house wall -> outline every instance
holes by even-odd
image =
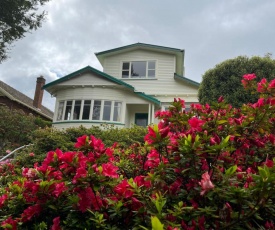
[[[155,96],[157,99],[164,96],[169,97],[169,101],[175,97],[175,94],[179,94],[183,95],[192,94],[197,94],[197,88],[188,85],[180,81],[175,80],[174,76],[176,65],[176,59],[175,55],[168,54],[155,52],[151,52],[143,50],[137,50],[117,55],[107,57],[104,61],[103,71],[110,75],[122,80],[131,85],[135,87],[137,91],[143,92],[149,95]],[[151,60],[156,60],[156,79],[133,79],[121,78],[122,68],[122,62],[127,61],[148,61]],[[197,98],[194,100],[197,101]]]
[[[122,102],[122,123],[118,124],[113,123],[114,126],[119,127],[129,127],[131,123],[134,123],[134,116],[133,119],[134,113],[129,110],[127,104],[131,104],[131,108],[135,108],[135,111],[142,113],[146,107],[145,111],[148,112],[148,106],[149,102],[139,97],[132,92],[125,89],[108,87],[103,88],[94,86],[96,87],[83,87],[69,88],[58,91],[56,95],[56,100],[55,111],[58,111],[58,106],[60,101],[77,99],[82,100],[94,99],[109,100],[114,100]],[[65,129],[71,127],[77,127],[81,125],[85,127],[90,127],[94,125],[96,126],[109,122],[103,121],[83,121],[79,120],[75,121],[74,120],[68,121],[56,121],[57,113],[55,113],[54,118],[54,122],[53,126],[59,129]]]

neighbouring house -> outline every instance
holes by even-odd
[[[43,91],[45,91],[41,88],[45,85],[45,80],[42,76],[37,78],[35,96],[34,94],[34,99],[29,98],[29,97],[15,89],[10,86],[2,81],[0,81],[0,106],[3,105],[8,107],[9,109],[14,110],[20,110],[24,112],[26,114],[31,114],[35,116],[40,117],[45,120],[50,121],[52,121],[54,113],[50,110],[42,105]]]
[[[129,127],[133,124],[144,126],[153,123],[158,123],[153,114],[158,110],[163,110],[167,109],[174,98],[181,98],[185,100],[188,109],[191,103],[198,103],[197,95],[199,83],[185,77],[184,74],[184,50],[140,43],[129,45],[101,52],[95,54],[103,68],[103,72],[92,67],[88,66],[45,85],[43,88],[56,98],[55,113],[54,112],[53,126],[60,129],[79,126],[89,127],[105,123],[123,127]]]

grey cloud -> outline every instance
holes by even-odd
[[[25,38],[15,43],[10,55],[10,59],[0,65],[0,79],[33,98],[36,77],[44,75],[48,83],[71,72],[89,65],[99,69],[103,69],[93,53],[138,42],[153,44],[185,49],[186,53],[185,60],[186,76],[200,83],[202,74],[220,62],[241,55],[258,55],[263,56],[266,52],[275,53],[274,40],[275,36],[274,25],[275,17],[274,13],[275,7],[275,2],[271,0],[260,1],[256,0],[214,0],[204,1],[176,0],[172,1],[146,0],[133,1],[125,0],[51,0],[43,9],[48,10],[48,19],[44,23],[41,28],[31,34],[27,34]],[[45,92],[44,104],[53,110],[54,100]]]

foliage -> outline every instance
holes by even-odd
[[[23,145],[29,144],[31,140],[31,132],[32,132],[38,128],[36,124],[35,123],[35,119],[33,116],[25,115],[23,111],[17,110],[11,110],[7,107],[5,106],[1,106],[0,109],[0,151],[4,152],[3,151],[9,149],[7,148],[14,149]]]
[[[45,19],[45,12],[38,12],[38,7],[44,4],[50,0],[10,0],[6,1],[1,1],[0,27],[0,63],[7,58],[7,53],[11,44],[15,41],[20,39],[24,37],[26,33],[36,29],[41,26],[42,21]]]
[[[247,73],[255,73],[257,77],[257,81],[259,81],[263,78],[267,78],[269,81],[275,77],[275,61],[268,56],[262,57],[255,56],[250,58],[246,56],[240,56],[233,59],[227,60],[217,65],[212,69],[208,70],[203,76],[198,93],[200,103],[204,104],[208,103],[209,104],[215,102],[221,96],[223,96],[225,101],[233,106],[238,108],[247,103],[255,103],[258,97],[257,93],[252,94],[244,90],[241,84],[240,84],[242,76]]]
[[[141,144],[144,143],[143,138],[147,131],[145,127],[134,126],[130,128],[124,128],[120,129],[112,126],[104,126],[102,127],[94,126],[90,128],[86,128],[81,126],[77,128],[69,128],[65,130],[58,130],[51,128],[47,128],[35,130],[32,134],[32,142],[33,146],[23,150],[18,155],[15,160],[18,166],[27,167],[31,167],[36,162],[42,162],[45,157],[47,152],[52,150],[59,149],[63,151],[68,151],[74,149],[74,144],[76,140],[79,136],[86,135],[92,135],[103,140],[106,146],[110,147],[116,142],[120,148],[125,148],[129,147],[133,143]],[[30,151],[34,153],[34,156],[29,156]]]
[[[256,90],[261,95],[256,103],[247,104],[238,109],[226,104],[222,97],[214,106],[194,104],[189,112],[184,111],[184,101],[176,99],[168,111],[160,111],[155,115],[161,119],[158,125],[150,126],[145,137],[146,145],[142,146],[137,143],[127,148],[119,148],[116,144],[106,148],[101,140],[93,136],[85,135],[78,138],[74,146],[77,150],[71,151],[51,150],[41,164],[36,164],[31,168],[23,168],[22,173],[0,189],[0,220],[2,229],[126,229],[164,229],[168,230],[189,229],[274,229],[275,210],[274,206],[275,194],[275,79],[269,82],[264,79],[256,85],[255,74],[244,75],[242,83],[246,90]]]

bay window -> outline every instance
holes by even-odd
[[[121,122],[122,102],[118,101],[106,100],[94,100],[74,100],[60,101],[58,107],[56,120],[58,121],[81,120],[102,121],[106,121]]]
[[[123,62],[122,65],[122,78],[155,78],[156,74],[156,61],[131,61],[129,62]]]

